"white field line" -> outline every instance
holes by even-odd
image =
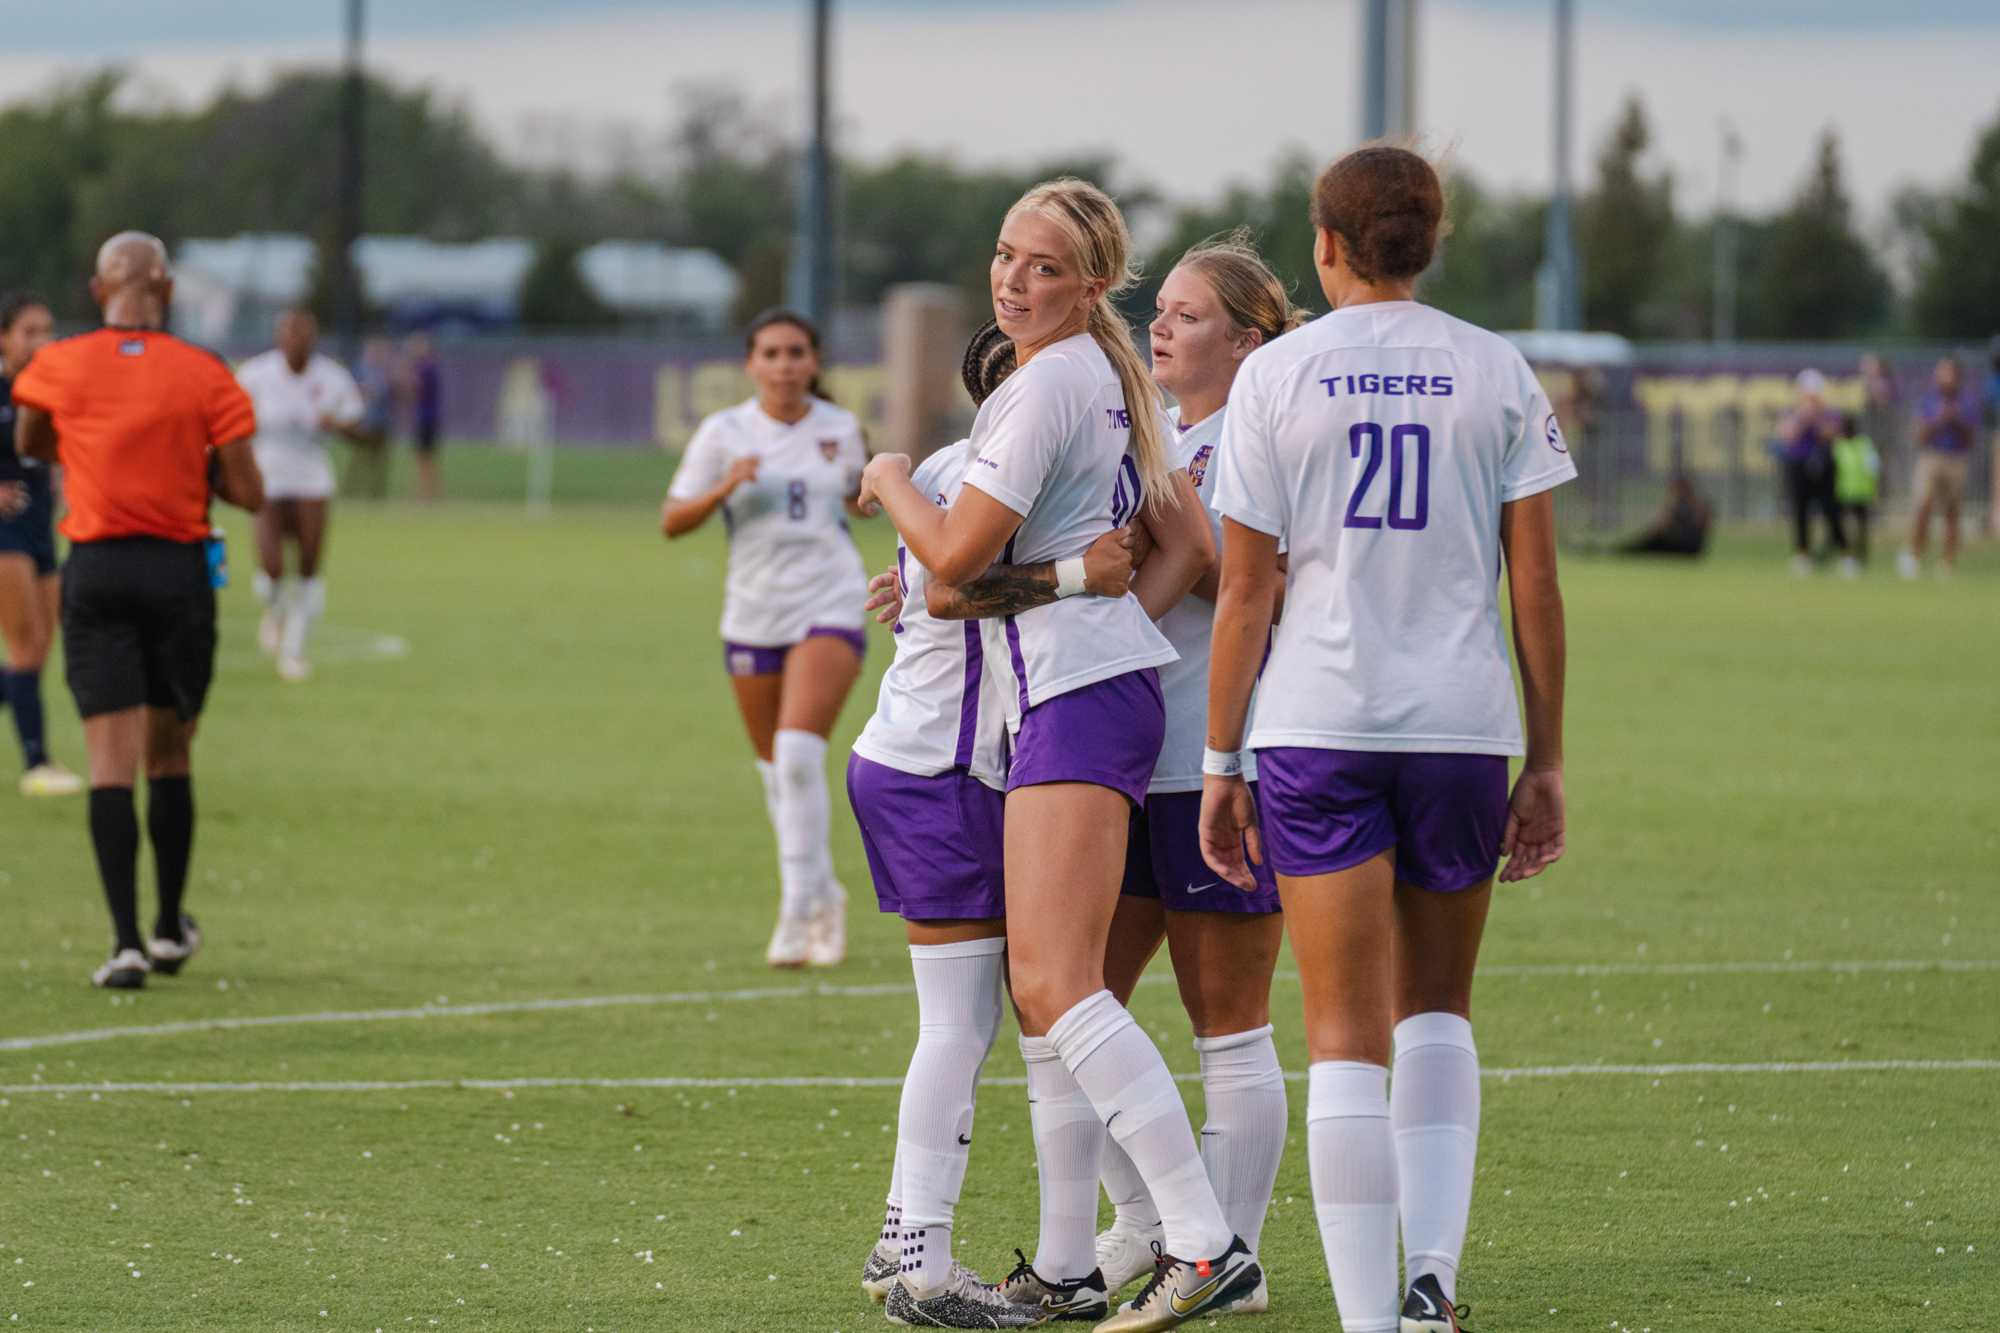
[[[562,998],[539,998],[459,1004],[434,1004],[380,1009],[200,1019],[159,1024],[111,1026],[60,1033],[0,1038],[0,1054],[131,1038],[150,1038],[274,1027],[468,1017],[636,1006],[729,1004],[783,999],[876,997],[913,994],[912,983],[900,981],[862,984],[803,984],[722,990],[624,994]],[[1568,977],[1905,973],[1967,973],[2000,971],[2000,960],[1889,960],[1784,960],[1701,963],[1639,963],[1500,965],[1481,968],[1479,976],[1491,978],[1559,978]],[[1155,973],[1141,979],[1146,986],[1172,984],[1170,975]],[[1276,980],[1296,981],[1296,972],[1279,971]]]
[[[0,1085],[0,1095],[54,1094],[59,1095],[150,1094],[351,1093],[440,1090],[499,1091],[554,1089],[721,1090],[754,1089],[884,1089],[902,1086],[902,1076],[792,1076],[788,1077],[679,1077],[623,1078],[553,1077],[310,1081],[42,1083]],[[1928,1073],[2000,1073],[2000,1059],[1922,1060],[1921,1059],[1781,1062],[1551,1065],[1483,1069],[1482,1077],[1503,1082],[1591,1076],[1768,1075],[1919,1072]],[[983,1086],[1023,1087],[1027,1081],[1020,1077],[994,1077],[981,1080]],[[1286,1071],[1288,1082],[1306,1081],[1306,1070]],[[1199,1083],[1199,1073],[1176,1074],[1180,1083]]]

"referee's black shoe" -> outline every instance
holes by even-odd
[[[181,937],[178,941],[158,934],[148,942],[147,951],[150,956],[151,970],[167,976],[176,975],[201,947],[202,934],[194,919],[183,912],[180,916]]]
[[[143,987],[147,973],[152,970],[152,964],[145,953],[137,949],[127,948],[115,952],[92,973],[92,985],[102,988],[135,990]]]

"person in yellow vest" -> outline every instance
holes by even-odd
[[[1879,496],[1881,461],[1875,442],[1862,428],[1856,416],[1850,413],[1843,416],[1841,436],[1832,445],[1835,497],[1843,522],[1851,537],[1851,552],[1856,561],[1855,570],[1867,561],[1870,511]]]

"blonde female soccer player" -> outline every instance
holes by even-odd
[[[1314,188],[1315,264],[1333,313],[1249,356],[1236,378],[1216,462],[1216,508],[1224,517],[1223,567],[1214,626],[1201,832],[1204,854],[1217,873],[1246,890],[1255,884],[1246,855],[1275,869],[1302,985],[1309,1053],[1308,1155],[1325,1256],[1345,1333],[1426,1333],[1456,1330],[1456,1277],[1468,1214],[1478,1126],[1479,1070],[1469,1017],[1472,976],[1498,864],[1504,881],[1537,875],[1564,850],[1562,719],[1564,637],[1550,490],[1576,474],[1552,408],[1524,359],[1505,340],[1414,301],[1414,284],[1432,258],[1444,206],[1436,172],[1417,154],[1374,145],[1335,161]],[[1495,588],[1504,561],[1527,721],[1524,767],[1509,796],[1508,757],[1525,749]],[[1271,635],[1280,544],[1290,556],[1284,616]],[[1247,739],[1260,778],[1254,799],[1245,780],[1245,723],[1254,686],[1258,702]],[[1397,1279],[1398,1207],[1409,1288]]]
[[[1267,867],[1253,867],[1257,888],[1247,893],[1221,881],[1203,861],[1198,831],[1215,577],[1210,574],[1170,609],[1147,608],[1180,657],[1159,670],[1166,709],[1166,735],[1143,805],[1133,813],[1122,894],[1113,920],[1106,965],[1107,984],[1125,1002],[1164,937],[1199,1056],[1207,1118],[1200,1135],[1200,1152],[1232,1230],[1255,1252],[1286,1137],[1289,1110],[1269,1013],[1270,984],[1283,935],[1277,886]],[[1246,356],[1306,321],[1242,230],[1197,246],[1183,255],[1161,285],[1149,337],[1154,379],[1176,398],[1177,464],[1188,475],[1213,528],[1214,451],[1223,429],[1230,386]],[[1105,1152],[1104,1185],[1117,1213],[1112,1227],[1096,1238],[1098,1265],[1113,1292],[1152,1270],[1160,1220],[1141,1178],[1114,1143]],[[1269,1306],[1262,1284],[1231,1306],[1232,1312],[1258,1312]]]
[[[1212,566],[1212,535],[1185,475],[1172,470],[1158,393],[1110,297],[1130,280],[1130,235],[1114,202],[1088,182],[1059,179],[1030,189],[1004,217],[990,273],[996,323],[1015,343],[1020,368],[979,410],[964,487],[946,510],[910,483],[907,457],[880,455],[863,476],[862,501],[886,508],[912,555],[945,584],[966,582],[996,562],[1060,561],[1143,509],[1159,547],[1125,599],[1073,598],[982,623],[988,658],[1002,671],[1012,752],[1004,823],[1009,975],[1023,1036],[1044,1197],[1039,1253],[1002,1286],[1013,1299],[1071,1319],[1109,1308],[1093,1250],[1099,1126],[1107,1128],[1134,1163],[1159,1207],[1168,1251],[1131,1311],[1106,1319],[1104,1330],[1167,1329],[1254,1289],[1261,1276],[1253,1255],[1230,1231],[1198,1156],[1184,1104],[1157,1049],[1104,985],[1104,950],[1123,875],[1129,813],[1145,796],[1166,725],[1157,669],[1176,657],[1139,602],[1151,584],[1173,584],[1176,599]]]
[[[867,576],[846,525],[867,452],[855,415],[827,400],[819,385],[820,337],[810,320],[793,312],[772,309],[754,318],[746,332],[746,369],[757,391],[750,400],[705,418],[688,445],[663,506],[662,527],[669,540],[691,533],[719,511],[728,533],[730,550],[723,618],[724,662],[752,745],[778,847],[781,876],[780,914],[765,955],[771,967],[837,964],[845,953],[845,892],[834,876],[829,846],[829,802],[825,770],[827,737],[862,667]]]

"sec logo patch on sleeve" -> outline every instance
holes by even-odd
[[[1567,453],[1566,443],[1562,434],[1557,416],[1553,411],[1546,418],[1544,430],[1546,443],[1554,450],[1561,453]]]

